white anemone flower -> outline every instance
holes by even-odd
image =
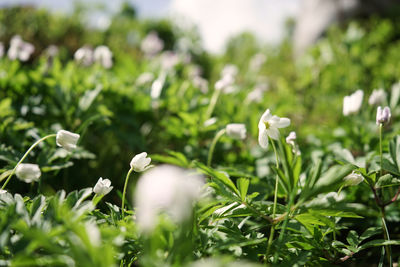
[[[101,176],[98,181],[94,187],[93,190],[94,193],[100,195],[107,195],[113,188],[113,186],[111,186],[111,181],[108,179],[103,179]]]
[[[24,62],[28,60],[33,53],[35,49],[33,45],[27,42],[23,41],[21,37],[19,35],[15,35],[11,40],[10,43],[10,47],[7,53],[8,53],[8,58],[12,60],[16,60],[17,59]]]
[[[152,230],[158,223],[158,215],[161,213],[168,215],[174,222],[179,223],[189,219],[192,213],[193,203],[200,198],[204,181],[201,176],[175,166],[167,165],[161,165],[150,170],[140,177],[137,184],[135,196],[135,202],[137,209],[136,217],[139,228],[143,231],[148,232]]]
[[[97,47],[96,47],[93,54],[94,60],[95,61],[102,65],[103,67],[107,69],[112,67],[113,63],[112,61],[112,57],[113,55],[111,51],[107,46],[102,45]]]
[[[363,90],[359,89],[354,93],[349,96],[345,96],[343,100],[343,115],[346,116],[356,113],[360,110],[361,107],[364,94]]]
[[[391,111],[389,107],[384,107],[383,110],[381,106],[380,105],[377,109],[376,119],[376,123],[377,125],[382,124],[386,124],[390,121],[391,117]]]
[[[385,102],[387,95],[383,88],[379,89],[374,89],[368,100],[369,105],[373,105],[382,104]]]
[[[56,140],[56,144],[61,147],[70,152],[75,149],[80,136],[79,134],[74,133],[64,130],[59,130],[57,133]]]
[[[150,165],[151,159],[150,157],[147,157],[147,153],[146,152],[142,152],[142,153],[135,155],[131,161],[130,164],[131,169],[132,169],[136,172],[142,172],[146,170],[152,166]]]
[[[242,140],[246,138],[246,128],[245,124],[235,123],[231,123],[226,126],[226,134],[233,139]]]
[[[18,179],[27,183],[38,181],[41,175],[41,172],[39,166],[40,165],[27,163],[22,163],[17,166],[15,173]]]
[[[363,183],[364,177],[362,175],[353,171],[353,172],[345,177],[344,178],[345,184],[343,185],[348,186],[352,186],[360,184],[362,181]]]
[[[272,138],[273,139],[278,140],[280,134],[278,129],[288,127],[290,124],[290,119],[286,118],[281,118],[275,115],[272,115],[269,109],[267,109],[263,114],[260,119],[258,126],[259,130],[259,134],[258,139],[259,143],[262,148],[267,149],[268,147],[268,137]]]

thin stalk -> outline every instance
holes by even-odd
[[[274,220],[276,213],[277,200],[278,182],[278,175],[277,173],[275,181],[274,197],[273,212],[272,217]],[[273,224],[272,223],[271,228],[270,235],[268,241],[266,253],[266,258],[267,258],[270,252],[275,230],[275,225]],[[271,143],[274,151],[276,163],[276,168],[279,169],[279,161],[278,154],[274,142],[270,137],[269,140]]]
[[[1,188],[3,191],[4,189],[15,172],[17,167],[22,163],[29,154],[38,144],[47,139],[52,137],[56,137],[57,134],[50,134],[38,140],[28,149],[20,160],[16,165]]]
[[[389,241],[390,239],[389,233],[385,220],[385,216],[384,207],[381,207],[381,216],[382,226],[384,237],[385,240]],[[389,267],[392,267],[393,265],[391,251],[391,247],[390,245],[386,245],[385,247],[388,263],[389,261]]]
[[[207,109],[206,113],[205,120],[209,119],[211,117],[214,110],[219,97],[221,93],[222,89],[218,90],[219,89],[214,89],[214,92],[211,98],[210,103]]]
[[[211,144],[208,154],[207,162],[207,166],[211,166],[212,159],[215,148],[216,145],[219,139],[225,134],[226,130],[225,128],[223,129],[221,129],[215,136]]]
[[[127,188],[130,175],[133,170],[133,168],[131,168],[128,172],[126,177],[124,187],[123,189],[122,202],[121,208],[122,212],[122,216],[124,219],[124,208],[126,192]]]
[[[382,176],[383,172],[382,163],[383,165],[383,160],[382,143],[382,137],[383,125],[381,122],[379,125],[379,140],[380,156],[380,176]]]

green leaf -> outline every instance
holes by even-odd
[[[380,246],[393,245],[400,245],[400,240],[387,240],[380,239],[376,240],[373,240],[366,243],[360,246],[360,250],[366,249],[367,248]]]
[[[248,178],[239,178],[237,181],[237,185],[240,195],[242,201],[244,202],[246,198],[247,193],[250,181]]]
[[[383,233],[382,232],[382,228],[380,227],[373,227],[369,228],[361,235],[359,239],[361,240],[359,241],[362,241],[369,238],[369,237],[379,234]]]
[[[357,232],[353,230],[351,230],[348,234],[347,238],[346,239],[351,246],[353,247],[357,247],[359,243],[359,238]]]

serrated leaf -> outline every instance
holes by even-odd
[[[240,195],[242,201],[244,202],[246,198],[247,193],[250,181],[248,178],[239,178],[237,181],[237,185]]]

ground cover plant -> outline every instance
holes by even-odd
[[[400,217],[398,196],[400,192],[400,107],[399,19],[372,18],[332,27],[325,36],[300,59],[292,60],[289,38],[277,47],[261,46],[252,35],[246,33],[231,39],[223,55],[209,55],[202,49],[195,29],[184,29],[167,21],[146,21],[136,18],[134,9],[125,6],[105,31],[86,27],[79,11],[68,17],[29,8],[0,9],[0,187],[0,265],[9,266],[369,266],[397,266],[400,256]]]

